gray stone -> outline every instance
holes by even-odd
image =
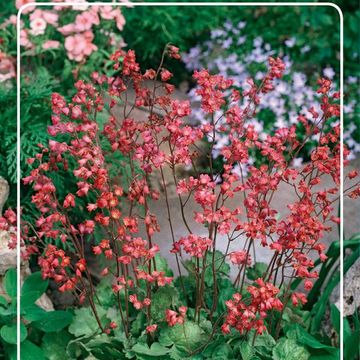
[[[10,269],[8,268],[16,267],[16,249],[9,249],[8,245],[9,239],[9,233],[5,231],[0,230],[0,276],[5,274],[6,270]]]
[[[8,198],[9,194],[9,187],[8,183],[4,178],[0,177],[0,216],[2,213],[3,207]]]

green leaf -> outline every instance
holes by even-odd
[[[59,311],[52,311],[43,313],[43,318],[32,323],[33,326],[45,332],[56,332],[61,330],[68,326],[72,322],[73,316],[70,312],[66,311],[62,311],[58,310]]]
[[[44,353],[44,356],[49,360],[71,360],[69,356],[66,353],[66,348],[68,344],[71,339],[71,335],[66,331],[62,331],[62,332],[54,334],[55,333],[47,333],[43,336],[42,341],[41,347]]]
[[[255,341],[254,346],[259,347],[259,346],[263,346],[268,348],[272,348],[276,343],[275,339],[269,334],[265,333],[261,335],[257,335]]]
[[[242,359],[243,360],[251,360],[255,354],[254,347],[252,346],[247,342],[242,342],[240,346],[240,352]]]
[[[349,336],[345,339],[344,344],[344,359],[349,360],[358,359],[360,352],[359,337],[360,339],[360,328],[358,328]]]
[[[7,307],[8,305],[8,301],[2,296],[0,296],[0,306],[2,306]]]
[[[86,336],[90,336],[94,334],[100,330],[97,321],[90,308],[81,308],[75,310],[75,315],[72,323],[69,327],[69,332],[76,337]],[[98,306],[97,309],[99,317],[102,318],[107,313],[104,309]]]
[[[275,346],[276,342],[272,336],[270,334],[264,333],[264,334],[256,336],[254,346],[255,347],[257,352],[261,357],[261,358],[268,359],[272,352],[272,348]],[[249,338],[252,339],[254,335],[253,331],[249,333]]]
[[[335,304],[331,304],[330,307],[330,314],[332,325],[335,330],[338,333],[336,334],[340,334],[340,316],[341,316],[340,312],[336,306]]]
[[[143,312],[139,312],[136,317],[134,321],[132,321],[131,326],[131,333],[135,336],[139,336],[145,327],[146,321],[146,317],[144,313]]]
[[[192,321],[187,321],[183,324],[178,324],[172,327],[165,329],[161,335],[171,340],[172,342],[179,351],[183,353],[188,353],[195,350],[202,345],[208,340],[208,337],[200,326]],[[164,345],[164,343],[160,341],[161,344]]]
[[[21,345],[20,351],[21,355],[21,360],[46,360],[46,359],[42,350],[42,349],[33,343],[27,340],[25,340]]]
[[[32,304],[34,305],[29,306],[24,309],[22,309],[22,313],[25,319],[30,322],[34,321],[41,320],[46,312],[46,311],[37,305],[36,304]]]
[[[0,333],[1,338],[7,343],[16,345],[17,343],[17,327],[16,323],[9,325],[5,325],[1,328]],[[24,341],[26,339],[27,335],[27,330],[24,324],[21,321],[20,326],[20,342]]]
[[[93,338],[83,346],[86,347],[87,351],[90,351],[94,358],[102,360],[115,359],[125,359],[125,356],[122,351],[124,346],[123,347],[123,342],[108,336],[105,334],[100,334]]]
[[[39,292],[41,296],[46,290],[48,286],[48,280],[43,280],[41,273],[42,272],[35,272],[28,276],[25,280],[23,285],[21,289],[21,295],[24,295],[30,292]]]
[[[310,355],[306,348],[297,344],[297,343],[294,339],[281,338],[273,349],[273,360],[287,360],[292,359],[301,360],[305,360],[309,359]]]
[[[297,342],[308,347],[312,349],[320,350],[324,350],[328,352],[333,354],[338,352],[338,349],[328,345],[322,343],[310,334],[305,331],[302,327],[297,324],[292,328],[296,331],[296,338]]]
[[[42,293],[38,291],[29,291],[20,296],[20,304],[21,312],[26,312],[29,307],[33,307],[35,302],[41,297]]]
[[[255,265],[246,269],[246,273],[249,280],[255,280],[262,277],[266,271],[267,269],[267,264],[260,262],[256,262]]]
[[[152,297],[151,308],[151,315],[155,322],[164,319],[165,314],[165,310],[172,306],[176,305],[178,298],[178,294],[176,289],[167,285],[168,286],[160,287]]]
[[[157,271],[164,271],[166,276],[173,276],[173,272],[171,268],[169,266],[166,259],[158,254],[156,254],[155,257],[155,259]]]
[[[142,354],[154,357],[163,356],[169,353],[170,349],[167,348],[163,346],[157,342],[156,342],[152,344],[150,348],[145,344],[139,343],[135,344],[132,348],[133,351],[138,354]]]
[[[214,281],[213,270],[211,265],[214,257],[215,267],[217,278],[218,279],[225,276],[226,277],[229,275],[230,271],[230,266],[224,259],[224,254],[220,251],[216,250],[214,254],[213,252],[208,252],[206,259],[206,262],[207,266],[205,272],[205,281],[207,286],[212,287],[214,283]]]
[[[16,269],[12,268],[7,271],[4,278],[4,287],[6,292],[10,297],[15,298],[17,294],[17,276]]]

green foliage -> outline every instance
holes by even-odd
[[[41,337],[44,332],[48,334],[55,334],[68,326],[72,321],[73,315],[67,311],[45,311],[37,305],[35,303],[46,290],[48,285],[48,281],[43,281],[39,272],[32,274],[26,278],[21,288],[20,297],[20,314],[21,318],[20,327],[21,359],[46,359],[40,343]],[[16,320],[17,312],[17,276],[15,269],[10,269],[5,273],[4,286],[7,297],[0,297],[0,348],[2,347],[7,357],[11,359],[16,358],[17,330]],[[50,347],[49,336],[46,345]],[[35,334],[39,334],[40,338],[38,340]]]
[[[255,280],[263,276],[267,269],[267,264],[260,262],[258,262],[253,265],[255,266],[248,267],[246,270],[248,279],[253,280]]]
[[[173,356],[179,356],[179,359],[196,350],[208,340],[208,336],[202,327],[196,323],[191,321],[187,321],[182,325],[178,324],[172,327],[167,328],[162,331],[160,335],[159,342],[163,344],[169,345],[174,344]]]
[[[97,323],[95,318],[92,313],[90,308],[85,307],[74,310],[75,315],[72,323],[69,328],[69,332],[76,337],[88,337],[96,333],[98,333],[99,329],[98,323]],[[106,315],[106,311],[100,307],[97,307],[100,318]]]
[[[310,355],[306,348],[297,344],[296,340],[284,338],[281,338],[274,348],[273,351],[273,359],[276,360],[299,359],[297,360],[308,360]]]
[[[155,322],[162,320],[164,316],[166,310],[177,305],[179,301],[178,299],[179,297],[177,289],[169,286],[161,287],[155,292],[152,298],[151,315]]]
[[[349,360],[354,360],[354,359],[358,360],[360,357],[360,342],[359,344],[360,332],[359,309],[356,309],[355,313],[351,316],[344,318],[343,334],[344,354],[344,359]]]

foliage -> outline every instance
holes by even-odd
[[[20,315],[21,319],[20,326],[21,358],[31,360],[47,358],[40,341],[45,341],[44,349],[55,346],[54,343],[58,342],[57,338],[60,332],[69,325],[72,321],[73,316],[71,312],[55,310],[53,311],[46,311],[39,306],[36,302],[45,292],[49,283],[43,280],[39,271],[28,276],[25,280],[21,288],[20,301]],[[0,296],[0,347],[8,359],[16,359],[17,329],[16,319],[17,309],[17,275],[15,269],[9,269],[6,273],[4,279],[4,288],[6,292],[4,296]],[[50,341],[51,337],[54,340]]]

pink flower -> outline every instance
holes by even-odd
[[[31,49],[33,46],[32,42],[29,40],[28,35],[28,30],[26,29],[21,29],[20,34],[20,45],[28,49]]]
[[[244,250],[240,251],[232,252],[230,255],[230,259],[232,263],[237,265],[244,264],[251,265],[251,256]]]
[[[152,324],[154,325],[150,325],[146,327],[146,332],[150,334],[151,333],[155,332],[156,331],[158,326],[157,324]]]
[[[45,31],[47,24],[45,20],[41,18],[36,18],[30,22],[30,26],[31,28],[30,33],[35,36],[41,35],[45,33]]]
[[[43,43],[42,47],[44,50],[53,49],[58,49],[60,46],[60,42],[58,41],[53,40],[49,40]]]
[[[16,0],[15,5],[17,9],[19,9],[23,6],[27,4],[36,2],[36,0]],[[30,6],[26,8],[21,12],[24,14],[26,14],[32,12],[35,8],[35,6]]]
[[[175,247],[173,248],[172,252],[177,252],[178,248],[179,250],[179,245],[183,247],[186,253],[187,253],[191,256],[201,258],[203,257],[205,252],[212,244],[213,243],[211,239],[198,236],[193,234],[189,234],[187,237],[183,237],[176,243],[174,243]]]
[[[76,32],[75,24],[71,23],[66,25],[65,25],[57,29],[62,35],[67,36],[75,32]]]
[[[59,26],[58,25],[58,20],[59,16],[56,12],[48,11],[44,11],[40,9],[36,9],[35,11],[31,13],[29,17],[30,21],[31,21],[35,20],[39,18],[43,19],[46,23],[55,27]]]
[[[171,79],[173,75],[171,72],[166,69],[162,69],[160,74],[161,78],[161,81],[165,82]]]
[[[105,5],[107,6],[101,6],[100,9],[100,15],[103,19],[107,20],[111,20],[116,18],[119,12],[118,11],[119,9],[109,5]]]
[[[49,11],[43,11],[42,16],[45,21],[49,24],[55,27],[59,26],[58,25],[58,21],[59,15],[57,13]]]
[[[75,196],[72,194],[68,194],[65,198],[63,205],[64,208],[75,207]]]
[[[118,29],[118,30],[122,31],[126,22],[124,17],[121,13],[119,8],[118,11],[117,15],[115,19],[116,19],[116,25]]]
[[[99,23],[99,19],[97,14],[92,11],[86,11],[81,14],[77,15],[75,21],[75,29],[77,32],[81,32],[89,30],[91,30],[92,26],[96,24],[97,26]]]
[[[313,285],[313,283],[309,280],[305,280],[304,285],[305,290],[309,290],[308,291],[312,289]]]
[[[87,31],[81,34],[76,34],[72,36],[68,36],[65,40],[65,49],[67,50],[69,59],[74,60],[78,62],[82,61],[94,51],[98,49],[92,42],[94,36],[91,31]]]
[[[184,324],[187,308],[188,307],[182,306],[179,309],[179,314],[175,311],[168,309],[166,310],[165,315],[165,319],[169,326],[171,327],[176,325],[177,324]]]
[[[15,66],[13,60],[4,53],[0,52],[0,83],[12,78],[15,77]]]

